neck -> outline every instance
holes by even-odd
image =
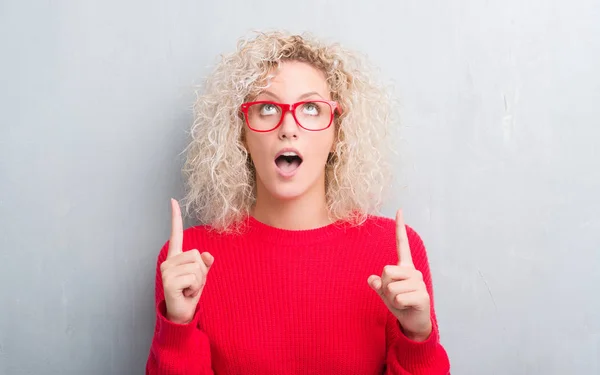
[[[282,229],[293,230],[305,230],[318,228],[333,223],[329,216],[326,202],[324,182],[319,188],[311,189],[301,196],[291,199],[278,199],[269,193],[262,184],[258,183],[257,190],[257,199],[252,211],[252,216],[259,221],[265,224]]]

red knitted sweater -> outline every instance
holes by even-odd
[[[211,268],[193,321],[186,325],[175,324],[165,319],[165,305],[159,265],[166,259],[168,243],[162,248],[158,257],[156,279],[156,325],[146,369],[147,375],[185,374],[189,375],[212,374],[323,374],[361,374],[449,374],[449,359],[440,342],[434,308],[430,271],[425,248],[418,234],[407,226],[407,231],[415,267],[422,272],[431,300],[433,331],[428,340],[416,343],[404,336],[395,317],[390,313],[379,296],[368,286],[367,279],[370,274],[380,275],[385,264],[398,264],[394,220],[372,216],[363,225],[333,224],[317,229],[301,231],[282,230],[264,224],[249,216],[243,234],[218,234],[200,226],[184,230],[183,250],[197,249],[210,252],[215,260]]]

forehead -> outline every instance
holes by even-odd
[[[279,64],[279,68],[275,69],[271,72],[274,76],[270,79],[266,89],[279,96],[298,96],[313,91],[317,92],[324,97],[329,97],[329,89],[325,73],[309,64],[304,62],[294,61],[284,61]]]

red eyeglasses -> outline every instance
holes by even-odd
[[[291,104],[287,104],[270,101],[259,101],[244,103],[241,106],[247,125],[251,130],[258,132],[269,132],[279,127],[282,123],[285,115],[288,111],[291,112],[297,124],[304,129],[310,131],[319,131],[324,130],[331,126],[336,112],[340,115],[341,111],[338,103],[334,101],[318,100],[311,101],[303,101]]]

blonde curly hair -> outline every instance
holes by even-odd
[[[240,114],[240,104],[250,100],[268,86],[281,62],[291,60],[306,62],[325,73],[332,97],[342,107],[342,115],[335,118],[336,140],[335,149],[326,166],[326,200],[330,216],[334,220],[343,220],[359,224],[380,208],[385,190],[390,185],[391,177],[387,155],[391,115],[391,100],[388,91],[373,81],[367,59],[336,44],[326,44],[307,34],[295,35],[279,31],[258,33],[254,38],[240,40],[234,53],[224,55],[204,84],[194,106],[194,121],[190,132],[191,141],[186,149],[187,155],[183,170],[186,180],[186,193],[183,202],[188,214],[219,231],[231,231],[248,215],[256,199],[256,174],[244,144],[244,121]]]

